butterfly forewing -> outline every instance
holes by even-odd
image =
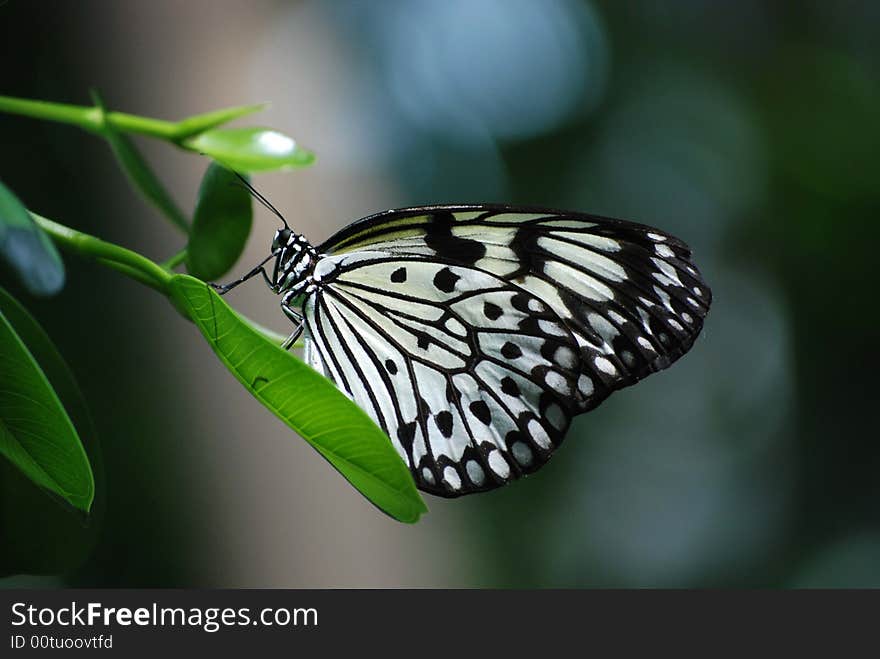
[[[386,432],[423,490],[450,497],[491,489],[541,466],[563,439],[572,415],[586,406],[596,390],[584,378],[579,342],[553,308],[526,290],[487,271],[426,256],[369,251],[326,257],[318,268],[331,274],[321,280],[321,288],[306,301],[305,316],[309,334],[307,359],[366,410]]]
[[[484,206],[440,206],[386,212],[360,220],[331,238],[319,249],[336,255],[370,249],[397,255],[438,259],[490,273],[530,293],[550,306],[564,321],[577,342],[582,358],[582,386],[592,394],[580,400],[580,412],[594,407],[611,393],[671,364],[689,349],[700,331],[711,301],[711,293],[690,258],[690,250],[682,241],[651,227],[599,216],[554,211]]]

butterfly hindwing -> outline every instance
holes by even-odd
[[[309,362],[329,376],[384,429],[408,466],[421,489],[446,497],[491,489],[539,468],[563,439],[572,415],[590,404],[589,398],[599,393],[584,381],[584,366],[577,340],[552,307],[522,288],[489,272],[427,256],[361,251],[324,258],[315,271],[323,274],[320,289],[308,298],[304,309]]]

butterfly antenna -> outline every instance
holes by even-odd
[[[240,180],[243,185],[263,206],[269,210],[281,220],[285,228],[290,229],[290,228],[283,215],[260,193],[254,188],[246,178],[237,172],[233,171],[232,173]]]

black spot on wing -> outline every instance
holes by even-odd
[[[445,438],[451,437],[453,429],[453,423],[454,419],[450,411],[446,410],[440,412],[434,417],[438,428]]]
[[[480,400],[472,402],[469,406],[469,408],[476,418],[486,425],[491,424],[491,412],[487,404],[484,401]]]
[[[486,248],[484,244],[478,241],[455,236],[452,231],[455,220],[453,213],[448,211],[439,211],[432,214],[430,220],[426,226],[425,242],[437,255],[465,265],[472,265],[486,255]]]
[[[501,381],[501,390],[506,394],[512,396],[519,396],[521,392],[520,393],[520,389],[515,380],[508,376],[505,376]]]
[[[434,286],[441,291],[447,293],[451,293],[454,291],[456,282],[460,279],[459,275],[455,274],[449,268],[445,267],[438,271],[433,280]]]
[[[390,277],[391,281],[395,283],[402,283],[406,281],[407,277],[407,272],[405,267],[400,267],[393,272]]]
[[[423,350],[427,350],[432,342],[433,342],[433,338],[426,332],[422,330],[416,329],[411,329],[412,333],[417,337],[417,344],[419,348]]]
[[[522,352],[520,348],[515,344],[509,341],[503,345],[501,349],[501,353],[505,358],[510,359],[515,359],[521,356]]]
[[[490,320],[496,320],[503,314],[503,310],[497,305],[490,302],[485,302],[483,310],[484,315]]]

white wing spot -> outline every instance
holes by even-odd
[[[475,485],[480,486],[485,482],[485,473],[481,466],[475,460],[471,460],[466,463],[466,470],[469,478]]]
[[[488,463],[493,472],[502,478],[507,478],[510,473],[510,467],[499,451],[496,450],[491,452],[488,457]]]
[[[672,265],[662,260],[656,258],[652,258],[651,261],[659,268],[662,273],[678,286],[683,286],[676,270]]]
[[[553,251],[561,249],[572,251],[572,248],[565,244],[560,239],[567,240],[590,248],[597,249],[608,252],[615,252],[620,251],[621,247],[620,243],[610,238],[589,233],[569,231],[554,231],[548,236],[552,239],[557,239],[558,246]],[[577,227],[567,227],[570,228],[586,228],[582,226]]]
[[[683,331],[683,326],[674,319],[668,319],[668,324],[678,331]]]
[[[688,296],[687,301],[690,305],[694,307],[698,307],[698,302],[693,298],[689,297]]]
[[[614,365],[607,359],[603,357],[599,356],[594,359],[595,366],[601,371],[609,375],[613,376],[617,374],[617,371]]]
[[[561,407],[555,403],[548,406],[545,416],[553,427],[560,431],[564,429],[566,424],[566,417]]]
[[[530,448],[527,444],[518,441],[514,443],[511,449],[514,457],[519,464],[525,466],[529,466],[533,460],[533,454]]]
[[[659,244],[655,246],[655,250],[658,255],[667,258],[671,258],[675,256],[673,250],[664,244]]]
[[[652,275],[662,286],[668,286],[673,285],[676,283],[661,272],[653,272]]]
[[[693,319],[691,315],[686,312],[682,312],[681,315],[682,319],[689,324],[693,324]]]
[[[638,344],[643,348],[647,350],[652,350],[653,352],[653,347],[649,341],[645,338],[640,336],[637,339]]]
[[[566,333],[563,327],[553,321],[545,320],[539,320],[538,323],[540,331],[547,335],[565,336]]]
[[[573,350],[567,346],[560,346],[555,352],[554,356],[555,362],[564,368],[571,369],[577,364],[577,356]]]
[[[671,299],[668,293],[664,290],[655,285],[653,288],[658,297],[662,300],[663,304],[668,310],[673,311],[674,310],[671,304]]]
[[[563,395],[569,395],[570,391],[568,383],[565,377],[561,374],[555,371],[549,370],[545,376],[545,381],[548,386],[555,391]]]
[[[549,449],[552,444],[549,436],[544,428],[537,419],[533,419],[528,422],[527,430],[537,444],[544,449]]]
[[[623,325],[627,322],[626,318],[625,318],[615,311],[609,310],[607,313],[609,318],[613,321],[619,325]]]
[[[433,473],[426,467],[422,469],[422,476],[424,481],[431,485],[435,485],[435,479]]]
[[[699,287],[695,287],[691,290],[698,296],[702,296],[702,291]]]
[[[528,303],[528,309],[533,312],[537,313],[541,313],[545,310],[545,306],[541,301],[536,298],[531,298]]]
[[[609,344],[619,333],[618,329],[611,324],[607,319],[600,315],[595,313],[590,313],[587,319],[589,323],[598,334]]]
[[[662,242],[666,240],[666,237],[662,235],[650,232],[646,234],[648,238],[656,242]]]
[[[454,490],[458,490],[461,486],[461,482],[460,477],[456,470],[451,466],[447,466],[443,473],[443,478],[446,483]]]
[[[594,392],[594,386],[592,381],[586,374],[582,374],[579,378],[577,383],[578,389],[582,394],[583,396],[588,397]]]
[[[554,261],[547,261],[544,266],[544,275],[552,281],[563,282],[574,291],[590,300],[599,301],[613,300],[614,296],[613,290],[600,281],[589,275],[583,270]],[[620,275],[616,281],[622,281],[625,277],[625,273],[619,265]],[[583,267],[595,271],[591,266],[585,264]],[[547,297],[542,294],[542,298],[549,301]],[[528,277],[525,283],[529,284]]]

